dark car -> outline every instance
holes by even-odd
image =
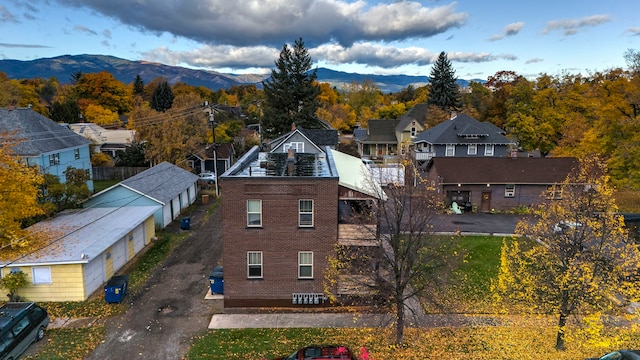
[[[276,358],[272,360],[303,360],[326,359],[343,359],[356,360],[356,359],[351,351],[348,347],[340,345],[312,345],[299,349],[289,356]]]
[[[589,358],[585,360],[640,360],[640,350],[619,350],[607,354],[599,358]]]

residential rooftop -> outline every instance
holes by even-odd
[[[273,152],[263,152],[259,151],[258,147],[254,147],[222,175],[224,177],[338,177],[331,152],[321,153],[295,153],[293,150],[287,153]]]

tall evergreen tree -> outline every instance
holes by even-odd
[[[135,95],[144,97],[144,83],[140,75],[139,74],[135,77],[133,85],[133,94],[135,97]]]
[[[460,93],[456,81],[455,73],[450,62],[446,56],[445,52],[441,52],[436,62],[433,66],[430,75],[430,90],[428,96],[428,105],[434,105],[445,111],[459,110],[461,107]]]
[[[159,112],[164,112],[172,107],[174,98],[175,97],[172,90],[167,82],[164,81],[159,83],[155,90],[153,91],[150,102],[150,107],[155,110]]]
[[[267,138],[273,138],[290,131],[292,124],[306,128],[321,128],[321,123],[315,114],[320,105],[319,97],[321,91],[316,82],[317,76],[317,69],[311,71],[312,61],[302,39],[298,38],[291,49],[285,43],[278,59],[275,63],[276,69],[272,70],[271,77],[263,82],[265,98],[264,116],[262,122],[262,131]]]

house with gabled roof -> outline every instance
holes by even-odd
[[[210,172],[215,173],[222,174],[234,163],[236,156],[235,147],[230,143],[220,143],[216,147],[209,145],[199,151],[194,153],[187,157],[187,162],[190,168],[196,173]]]
[[[448,157],[436,156],[431,159],[426,168],[426,178],[429,185],[438,188],[440,193],[446,198],[448,206],[456,201],[458,207],[470,211],[490,212],[494,211],[506,211],[521,207],[529,208],[543,202],[561,198],[562,192],[560,185],[566,178],[569,173],[578,166],[578,161],[574,158],[501,157]]]
[[[106,207],[68,210],[60,213],[52,218],[42,221],[26,229],[28,233],[47,233],[50,237],[47,243],[37,249],[14,260],[0,261],[0,277],[19,270],[27,275],[28,285],[18,291],[18,295],[27,300],[40,302],[79,301],[86,300],[93,293],[102,289],[104,284],[137,254],[145,248],[155,236],[154,215],[158,206],[134,206],[132,207]]]
[[[382,160],[386,158],[395,158],[408,154],[413,143],[414,138],[425,129],[425,123],[428,110],[428,104],[417,104],[404,115],[397,119],[372,119],[368,121],[368,127],[365,129],[354,129],[354,136],[358,149],[359,154],[364,158],[375,160]]]
[[[294,124],[291,131],[271,141],[267,145],[270,152],[286,152],[292,147],[297,153],[316,153],[323,152],[325,147],[336,148],[339,142],[339,138],[337,130],[321,129],[309,129],[298,127]]]
[[[516,144],[506,137],[504,131],[493,124],[486,122],[481,122],[465,114],[458,114],[454,113],[451,118],[418,134],[413,140],[414,148],[414,158],[419,166],[426,164],[431,158],[438,157],[505,157],[509,154],[508,150]]]
[[[118,151],[123,151],[133,143],[135,139],[135,130],[119,129],[106,129],[94,123],[74,123],[66,125],[74,132],[92,141],[94,147],[93,151],[96,153],[104,153],[108,155],[112,158],[115,158]]]
[[[65,172],[69,166],[81,170],[87,170],[91,177],[92,169],[90,157],[90,141],[72,131],[67,127],[52,120],[36,112],[30,108],[1,108],[0,113],[0,132],[4,132],[20,141],[13,149],[16,155],[20,156],[22,162],[30,166],[37,166],[42,173],[56,175],[63,184],[66,180]],[[93,180],[88,180],[87,185],[89,190],[93,191]]]
[[[124,180],[96,194],[82,204],[84,208],[105,207],[158,206],[158,208],[154,215],[156,227],[163,228],[177,218],[182,212],[196,200],[198,189],[198,176],[168,162],[164,162]]]

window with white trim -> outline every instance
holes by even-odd
[[[515,185],[513,184],[508,184],[506,185],[505,186],[505,197],[514,197],[515,195]]]
[[[303,153],[304,151],[304,142],[291,142],[283,145],[284,151],[288,151],[290,149],[294,149],[296,153]]]
[[[76,160],[80,159],[80,149],[76,148],[75,150],[74,148],[74,157]]]
[[[263,276],[262,265],[263,267],[262,260],[262,252],[247,252],[247,278],[262,278]]]
[[[49,157],[49,163],[51,166],[56,165],[58,165],[60,162],[59,153],[54,153],[56,154],[50,154]]]
[[[299,227],[313,227],[314,225],[313,200],[309,199],[300,199],[299,202]]]
[[[455,156],[455,145],[453,144],[448,144],[446,145],[445,156]]]
[[[32,270],[33,280],[33,284],[52,284],[51,269],[50,267],[33,267]]]
[[[485,147],[484,155],[487,156],[494,156],[494,145],[492,144],[486,144]]]
[[[313,279],[313,252],[298,252],[299,262],[299,268],[298,277],[306,279]]]
[[[476,155],[477,153],[477,144],[469,144],[467,148],[467,154],[470,155]]]
[[[247,201],[247,227],[262,227],[262,200],[255,200],[251,199]]]

